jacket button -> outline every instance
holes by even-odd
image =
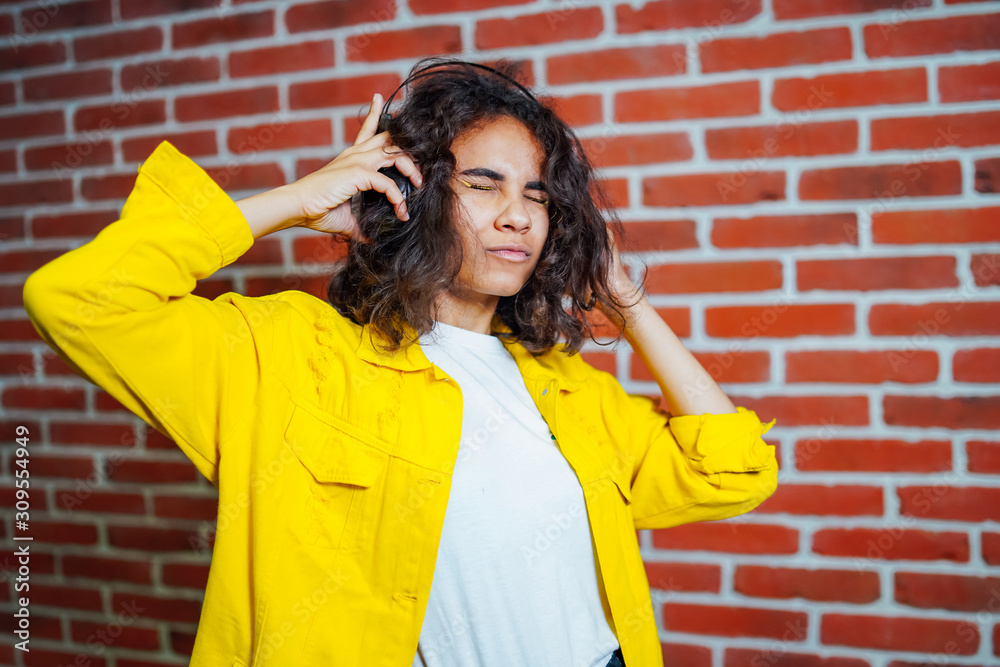
[[[547,388],[543,389],[542,395],[545,395],[547,392]]]

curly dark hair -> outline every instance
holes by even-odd
[[[407,198],[408,222],[399,221],[390,205],[363,208],[358,226],[375,243],[348,241],[346,264],[331,277],[326,299],[343,315],[359,325],[370,324],[391,343],[387,349],[398,350],[405,334],[404,322],[421,334],[429,332],[434,324],[435,298],[450,287],[462,266],[462,245],[454,215],[456,196],[450,185],[457,160],[450,150],[457,136],[505,116],[521,122],[537,140],[544,153],[543,179],[548,187],[549,232],[532,275],[515,296],[500,296],[494,317],[510,329],[493,335],[520,342],[533,356],[540,356],[562,341],[569,356],[578,352],[586,336],[596,340],[585,313],[593,310],[599,301],[616,314],[627,305],[616,301],[606,280],[614,259],[606,228],[611,224],[621,249],[625,231],[574,132],[544,101],[531,99],[510,81],[454,59],[435,57],[421,59],[411,70],[410,76],[430,66],[439,66],[410,82],[406,99],[386,126],[392,143],[411,157],[422,173],[423,185]],[[516,79],[517,65],[503,59],[492,67]]]

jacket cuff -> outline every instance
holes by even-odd
[[[683,452],[691,461],[694,468],[706,474],[725,472],[751,472],[769,467],[774,459],[773,449],[760,438],[775,424],[775,419],[764,426],[755,413],[743,407],[737,407],[737,413],[719,414],[687,415],[672,417],[669,421],[670,429]]]
[[[249,224],[239,208],[226,192],[209,176],[207,172],[168,141],[163,140],[138,169],[139,173],[156,183],[190,221],[197,225],[216,242],[220,251],[222,267],[235,261],[253,245],[254,239]]]

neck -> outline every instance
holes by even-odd
[[[445,292],[436,300],[437,312],[435,319],[440,322],[478,333],[491,334],[491,324],[499,300],[499,296],[489,295],[477,295],[473,297],[465,297]]]

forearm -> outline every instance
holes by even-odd
[[[255,240],[261,237],[296,225],[300,221],[299,214],[296,204],[286,189],[279,187],[240,200],[235,202],[250,226],[251,232]]]
[[[624,334],[631,346],[654,376],[667,403],[667,407],[673,416],[735,413],[735,406],[699,362],[685,347],[643,295],[637,303],[623,311],[625,316]]]

